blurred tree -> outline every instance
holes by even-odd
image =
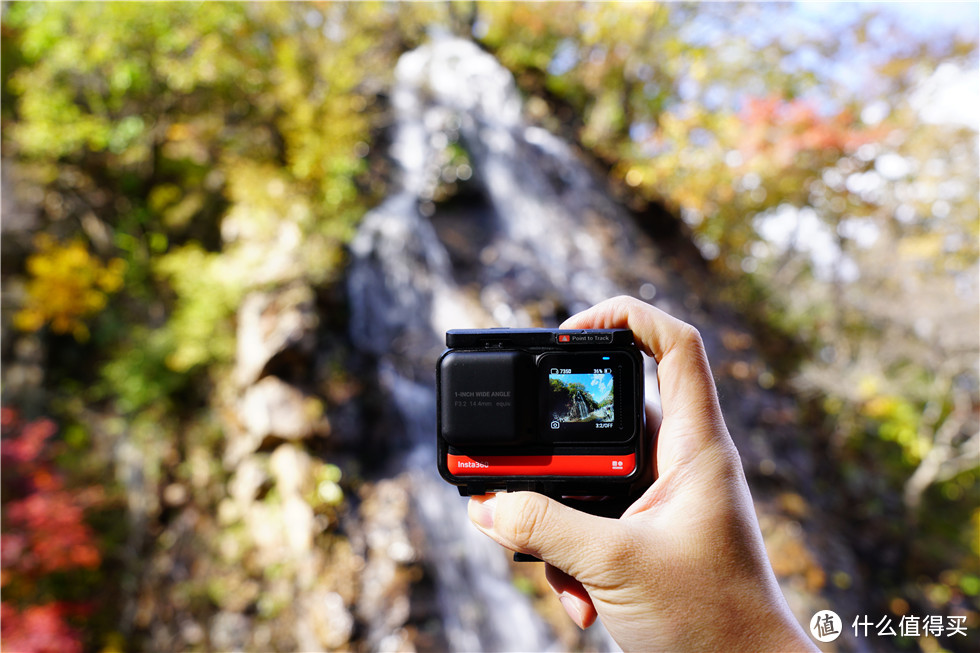
[[[89,315],[100,311],[107,304],[107,294],[117,291],[121,286],[125,262],[121,259],[114,259],[104,266],[88,252],[84,244],[78,240],[66,246],[58,246],[46,233],[37,236],[37,252],[28,259],[27,268],[32,280],[27,284],[25,305],[14,318],[15,324],[24,331],[36,331],[49,322],[56,333],[72,333],[79,340],[88,339],[88,330],[82,320]]]
[[[16,120],[10,125],[8,143],[36,182],[47,189],[44,217],[54,231],[71,233],[78,224],[98,252],[120,252],[130,264],[126,290],[147,300],[141,306],[158,304],[157,277],[176,285],[169,365],[180,372],[212,360],[228,360],[232,335],[224,324],[244,290],[243,270],[254,286],[301,273],[321,280],[338,267],[341,251],[366,197],[354,185],[370,141],[370,98],[357,89],[368,82],[357,70],[386,68],[371,65],[370,7],[356,5],[329,7],[265,4],[48,6],[12,2],[5,23],[18,31],[25,64],[6,84],[18,97]],[[292,269],[267,268],[256,280],[252,268],[265,253],[235,245],[242,232],[264,229],[253,236],[271,238],[292,224],[296,258]],[[217,265],[216,252],[224,248],[227,256]]]
[[[3,439],[0,459],[3,469],[3,533],[0,537],[0,585],[3,589],[2,618],[3,651],[81,651],[82,636],[68,621],[69,617],[82,615],[93,607],[97,586],[76,572],[99,567],[101,559],[94,532],[84,519],[84,509],[97,504],[101,493],[94,489],[82,493],[66,487],[62,476],[52,463],[48,442],[56,430],[54,423],[45,419],[24,423],[14,409],[4,407],[0,412]]]
[[[150,3],[60,4],[15,2],[3,4],[3,148],[5,161],[16,161],[21,192],[38,205],[41,236],[27,259],[21,305],[14,326],[41,338],[4,351],[23,351],[40,343],[51,349],[44,366],[45,405],[70,427],[73,454],[65,464],[76,477],[98,468],[102,482],[126,495],[130,533],[114,539],[106,557],[128,565],[113,582],[124,588],[127,607],[107,623],[92,618],[88,635],[98,648],[149,623],[135,614],[137,602],[180,604],[201,594],[204,581],[172,578],[145,561],[158,558],[171,565],[176,554],[154,538],[168,523],[165,487],[205,487],[192,500],[194,514],[216,515],[227,474],[219,465],[225,443],[218,437],[214,410],[228,415],[229,367],[235,351],[235,313],[245,293],[295,282],[324,288],[341,278],[345,246],[360,215],[384,189],[384,175],[367,171],[366,158],[384,113],[379,97],[401,48],[419,38],[431,9],[413,11],[383,3],[339,4],[232,3],[171,5]],[[226,562],[217,542],[203,541],[197,555],[218,570],[206,593],[223,599],[232,595],[221,583],[256,570]],[[335,482],[314,508],[328,513],[344,498]],[[15,641],[15,615],[4,603],[4,642]],[[32,623],[59,613],[24,613],[19,623]],[[18,386],[4,380],[4,398],[17,400]],[[399,20],[403,37],[389,39]],[[72,332],[85,343],[58,336]]]

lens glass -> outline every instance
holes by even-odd
[[[488,352],[448,352],[439,362],[440,392],[440,420],[442,437],[452,446],[481,446],[494,447],[515,445],[533,438],[534,424],[534,362],[531,354],[516,350]]]

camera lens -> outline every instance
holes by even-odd
[[[442,437],[452,446],[494,446],[513,445],[531,438],[535,421],[531,413],[535,392],[533,388],[534,359],[524,351],[505,351],[452,352],[443,357],[440,364],[441,421]]]

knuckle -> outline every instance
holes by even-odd
[[[681,355],[686,357],[699,367],[707,377],[711,376],[710,366],[708,363],[706,349],[701,334],[697,328],[684,322],[676,333],[673,348],[679,351]]]
[[[636,310],[641,310],[649,307],[649,305],[634,297],[626,295],[618,295],[609,300],[613,305],[617,306],[626,314]]]
[[[677,342],[687,348],[695,350],[703,350],[704,346],[702,337],[698,329],[692,325],[683,322],[677,333]]]

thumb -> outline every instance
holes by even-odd
[[[612,543],[621,540],[621,521],[594,516],[566,506],[555,500],[533,492],[513,492],[471,498],[468,508],[468,516],[480,530],[503,546],[512,550],[533,555],[574,577],[582,579],[581,574],[601,566],[597,564],[618,549]]]

